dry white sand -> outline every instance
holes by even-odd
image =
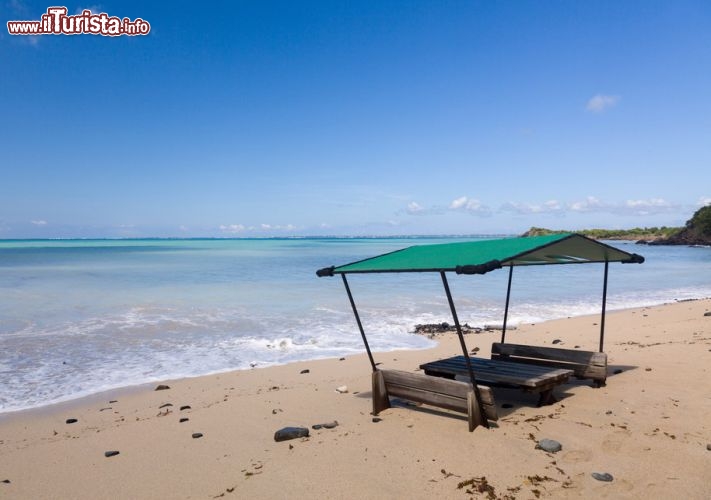
[[[711,499],[711,316],[711,299],[608,313],[605,350],[610,359],[608,385],[596,390],[589,381],[574,381],[557,389],[559,404],[536,408],[536,396],[512,390],[494,390],[501,418],[495,427],[467,432],[466,417],[433,408],[396,406],[381,413],[379,423],[371,420],[370,367],[365,355],[282,366],[165,382],[171,389],[155,392],[156,384],[104,394],[74,402],[0,417],[0,499],[198,498],[562,498],[655,498]],[[583,317],[522,326],[506,335],[509,342],[548,345],[561,338],[563,347],[597,350],[599,317]],[[453,335],[440,337],[438,347],[427,351],[375,353],[383,367],[414,371],[423,362],[460,354],[458,340]],[[310,426],[337,420],[335,429],[311,430],[311,437],[275,443],[274,431],[286,426]],[[469,349],[480,347],[479,356],[488,357],[491,343],[498,340],[498,332],[466,335]],[[541,438],[557,439],[564,447],[556,455],[534,448]],[[590,476],[594,472],[610,472],[614,481],[602,483]],[[104,452],[114,450],[120,454],[106,458]],[[334,391],[345,384],[348,394]]]

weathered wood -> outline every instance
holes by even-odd
[[[503,343],[492,343],[491,358],[501,360],[543,366],[549,366],[573,370],[576,377],[595,380],[599,385],[603,384],[607,376],[607,353],[526,345]]]
[[[374,414],[390,406],[388,398],[392,396],[443,408],[467,414],[471,432],[477,425],[483,425],[483,420],[476,400],[476,396],[470,383],[463,382],[396,370],[378,370],[373,376],[373,402]],[[493,420],[498,419],[492,391],[487,386],[478,386],[486,418]]]
[[[382,411],[390,407],[389,399],[385,381],[382,371],[378,370],[372,373],[372,382],[373,392],[372,390],[373,415],[377,415]]]
[[[518,387],[531,392],[539,392],[552,386],[565,383],[573,373],[570,369],[558,369],[527,364],[477,358],[470,358],[473,366],[477,380],[489,385]],[[423,364],[419,367],[424,370],[426,374],[445,377],[455,376],[468,381],[469,375],[463,355]]]

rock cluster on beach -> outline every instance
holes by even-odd
[[[447,322],[440,322],[442,323],[420,324],[416,324],[414,328],[414,334],[427,335],[431,338],[437,335],[451,333],[457,333],[456,326]],[[460,326],[463,334],[477,334],[487,331],[502,330],[503,325],[485,325],[481,327],[474,327],[466,323]],[[516,326],[507,326],[507,330],[515,330]]]

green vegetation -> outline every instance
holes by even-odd
[[[698,210],[686,224],[686,228],[695,232],[700,236],[711,237],[711,205],[708,205]]]
[[[605,229],[588,229],[576,231],[557,230],[535,227],[530,228],[523,236],[533,236],[574,232],[596,239],[627,240],[647,240],[666,239],[676,234],[683,228],[662,226],[663,227],[650,227],[619,230]]]
[[[575,231],[557,230],[535,227],[530,228],[523,236],[534,236],[572,232],[576,232],[594,239],[631,240],[646,242],[651,244],[688,245],[711,245],[711,205],[707,205],[696,211],[692,217],[686,223],[685,227],[650,227],[621,230],[597,229],[590,229]]]

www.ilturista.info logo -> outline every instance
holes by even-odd
[[[126,35],[130,36],[147,35],[150,31],[150,23],[138,17],[133,21],[126,17],[122,19],[115,16],[109,16],[105,13],[94,13],[86,8],[81,14],[73,15],[67,15],[67,7],[49,7],[46,13],[42,15],[40,21],[7,21],[9,35],[65,35],[88,34],[107,36],[119,36]]]

